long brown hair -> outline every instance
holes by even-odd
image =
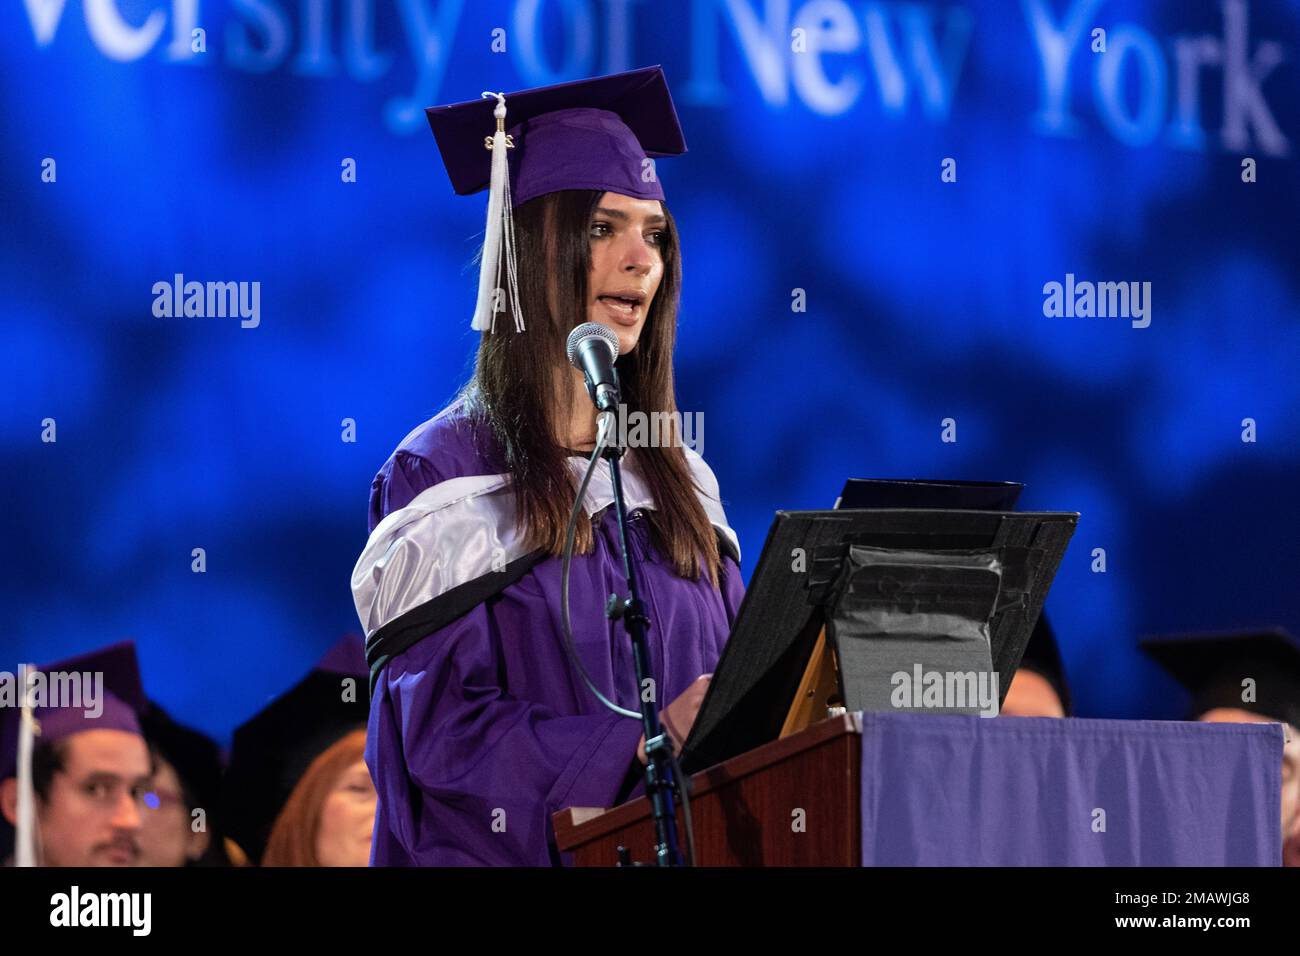
[[[496,316],[496,331],[482,333],[473,376],[461,393],[471,411],[485,415],[502,447],[514,480],[517,524],[529,546],[561,555],[576,484],[566,462],[568,452],[556,442],[559,409],[568,410],[577,384],[561,360],[570,330],[587,319],[591,257],[589,238],[592,215],[604,192],[597,190],[562,190],[542,195],[514,208],[520,303],[527,329],[517,334],[507,298],[505,313]],[[681,577],[696,580],[704,568],[717,588],[720,558],[715,531],[696,494],[693,477],[670,414],[674,437],[655,447],[629,448],[624,462],[634,461],[657,506],[646,515],[653,539]],[[665,269],[635,350],[617,359],[622,401],[628,412],[673,413],[677,411],[672,363],[681,280],[680,248],[675,223],[666,205],[661,203],[666,220],[660,251]],[[589,553],[595,544],[590,520],[581,514],[574,548],[577,553]]]
[[[320,867],[315,847],[322,807],[344,770],[363,758],[366,731],[362,728],[350,732],[316,757],[295,786],[274,824],[262,858],[262,866],[307,867]]]

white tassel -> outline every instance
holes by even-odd
[[[498,100],[494,111],[496,130],[493,136],[485,138],[485,147],[492,151],[492,161],[487,218],[477,300],[471,327],[477,331],[494,330],[504,269],[510,307],[515,317],[516,331],[524,331],[524,324],[519,299],[515,245],[507,154],[514,142],[505,133],[506,108],[504,94],[483,91],[482,97],[494,97]]]
[[[19,669],[23,672],[19,725],[17,775],[17,799],[15,829],[15,849],[14,864],[18,867],[33,867],[38,865],[36,848],[37,842],[35,811],[35,796],[32,777],[32,756],[35,736],[40,733],[39,724],[32,713],[28,683],[33,670],[29,665]]]

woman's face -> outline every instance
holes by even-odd
[[[588,320],[608,327],[618,335],[620,355],[628,354],[635,348],[663,274],[662,242],[666,237],[667,222],[659,201],[637,199],[606,191],[598,202],[589,226],[592,268],[589,283]],[[619,297],[627,297],[633,301],[623,302]]]
[[[325,867],[368,866],[377,800],[376,793],[365,763],[360,759],[342,773],[322,806],[316,837],[316,856],[320,865]]]

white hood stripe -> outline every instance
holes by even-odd
[[[367,639],[386,624],[458,586],[498,570],[527,554],[522,535],[515,527],[511,474],[453,478],[425,489],[406,506],[389,514],[375,527],[353,570],[351,586],[358,615]],[[729,526],[718,494],[718,482],[704,459],[687,447],[686,456],[697,485],[697,493],[712,524],[740,555],[738,537]],[[614,503],[608,467],[601,467],[593,475],[583,508],[590,517]],[[655,507],[648,490],[633,468],[623,467],[624,496],[628,512]],[[574,457],[568,460],[579,484],[588,460]]]

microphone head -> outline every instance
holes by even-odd
[[[590,338],[595,337],[607,343],[612,350],[612,356],[615,361],[619,354],[619,346],[617,334],[607,327],[598,323],[588,322],[579,325],[572,330],[568,337],[566,349],[566,353],[569,363],[579,370],[584,370],[579,352],[580,346]]]

